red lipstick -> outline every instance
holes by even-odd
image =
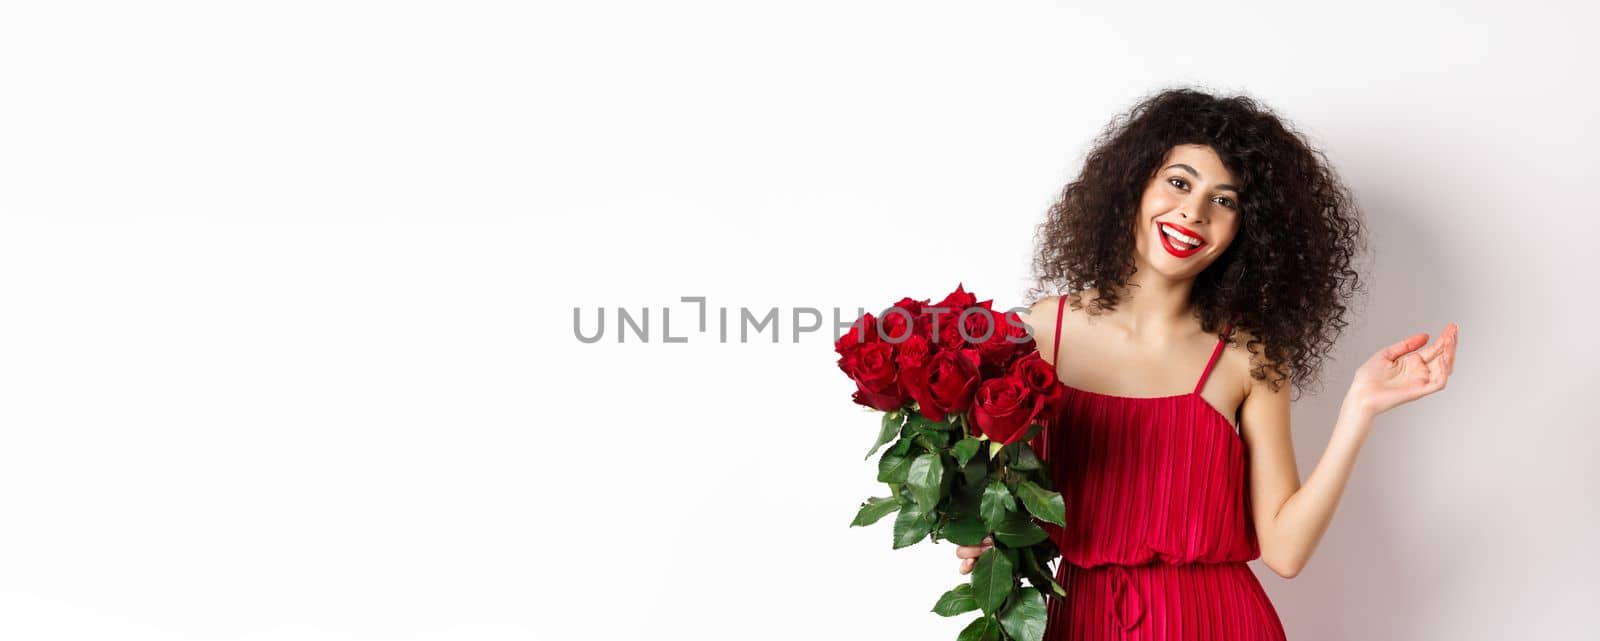
[[[1208,244],[1202,236],[1184,227],[1161,222],[1157,222],[1157,231],[1161,244],[1168,253],[1176,257],[1185,258],[1195,255]],[[1201,244],[1193,246],[1173,239],[1162,229],[1162,225],[1167,225],[1187,235],[1201,240]]]

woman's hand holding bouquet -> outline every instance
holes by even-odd
[[[1033,448],[1056,415],[1061,399],[1053,368],[1040,357],[1026,326],[1013,311],[997,312],[959,286],[938,304],[905,298],[879,315],[865,314],[835,343],[839,368],[855,383],[854,402],[883,413],[880,431],[867,459],[888,445],[878,459],[878,480],[889,485],[890,496],[866,499],[851,526],[868,526],[894,513],[893,547],[898,550],[927,538],[955,542],[964,561],[960,570],[972,579],[943,594],[932,610],[945,617],[981,609],[982,616],[963,629],[957,641],[1039,640],[1043,637],[1046,595],[1065,593],[1052,578],[1048,563],[1060,555],[1049,531],[1064,525],[1064,502]]]

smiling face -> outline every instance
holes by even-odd
[[[1155,174],[1146,184],[1141,199],[1135,232],[1135,261],[1140,270],[1150,269],[1173,280],[1192,279],[1218,258],[1231,243],[1239,226],[1239,204],[1238,181],[1208,145],[1179,145],[1170,150]]]

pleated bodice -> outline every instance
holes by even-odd
[[[1065,527],[1036,519],[1063,553],[1055,576],[1067,595],[1049,600],[1045,641],[1109,641],[1115,639],[1150,641],[1210,641],[1216,639],[1283,641],[1286,635],[1274,607],[1246,562],[1260,557],[1260,548],[1251,514],[1247,444],[1226,418],[1200,395],[1221,354],[1231,327],[1225,327],[1192,393],[1157,397],[1127,397],[1086,391],[1057,382],[1062,396],[1056,419],[1031,442],[1065,503]],[[1053,365],[1058,363],[1063,298],[1058,314]]]
[[[1259,547],[1250,515],[1246,445],[1227,420],[1197,393],[1136,399],[1096,393],[1062,385],[1066,394],[1061,416],[1054,429],[1040,435],[1040,457],[1048,464],[1054,484],[1062,492],[1066,508],[1066,527],[1044,524],[1066,560],[1083,568],[1106,564],[1137,565],[1157,561],[1172,564],[1248,561],[1259,557]]]

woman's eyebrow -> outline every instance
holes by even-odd
[[[1200,174],[1190,166],[1182,163],[1177,163],[1166,168],[1168,169],[1179,168],[1189,173],[1196,178],[1200,178]],[[1238,191],[1237,187],[1231,184],[1226,183],[1217,185],[1215,188],[1231,190],[1236,192]]]

